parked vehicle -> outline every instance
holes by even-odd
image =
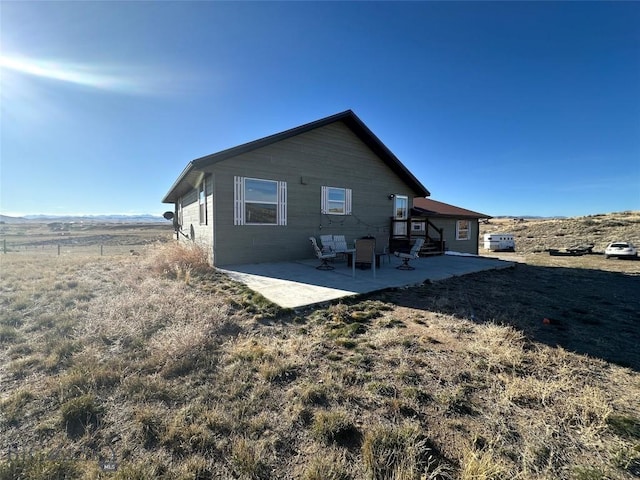
[[[499,233],[489,233],[484,235],[484,247],[486,250],[497,251],[515,251],[515,240],[513,234]]]
[[[594,244],[582,244],[573,246],[567,248],[563,251],[556,249],[548,249],[549,254],[553,256],[580,256],[589,254],[593,254]]]
[[[626,242],[616,241],[618,242],[613,242],[608,245],[605,250],[605,258],[609,258],[614,257],[618,258],[625,257],[631,257],[635,258],[638,254],[637,249],[632,243]]]

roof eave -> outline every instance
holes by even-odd
[[[477,212],[463,213],[443,213],[431,211],[415,206],[411,209],[416,211],[421,215],[433,217],[451,218],[468,219],[490,219],[494,217],[488,215]]]
[[[184,193],[183,190],[188,190],[187,186],[189,186],[191,182],[186,181],[192,172],[193,173],[195,169],[194,166],[194,161],[190,161],[181,173],[162,200],[162,203],[173,203],[177,202],[179,197]]]

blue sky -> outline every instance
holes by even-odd
[[[351,108],[431,192],[434,199],[492,215],[584,215],[640,208],[640,2],[302,2],[298,3],[154,2],[0,2],[1,39],[0,130],[0,214],[47,214],[161,213],[171,207],[159,203],[188,161]]]

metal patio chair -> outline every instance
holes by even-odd
[[[336,252],[323,252],[318,245],[315,237],[308,237],[312,245],[317,258],[321,260],[321,264],[315,268],[321,270],[332,270],[336,267],[328,264],[328,260],[336,257]]]
[[[419,252],[425,240],[422,238],[418,238],[412,247],[409,253],[405,253],[397,251],[394,252],[394,255],[402,259],[402,264],[396,267],[397,269],[406,270],[413,270],[416,268],[408,264],[410,260],[419,258]]]
[[[390,248],[389,237],[385,237],[380,243],[380,238],[379,236],[376,240],[378,254],[382,257],[386,256],[387,258],[387,263],[390,263],[390,254],[391,256]]]
[[[320,235],[320,237],[321,249],[323,253],[327,253],[332,252],[336,250],[335,245],[335,243],[332,235]]]

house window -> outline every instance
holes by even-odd
[[[393,216],[395,220],[408,220],[408,197],[401,195],[394,195],[394,209]],[[398,222],[394,222],[394,230],[393,234],[396,236],[407,236],[408,233],[407,230],[408,229],[406,221],[402,221]]]
[[[352,193],[351,189],[323,186],[321,190],[321,211],[323,214],[338,215],[351,215],[351,201]]]
[[[470,220],[458,220],[456,227],[456,240],[470,240]]]
[[[287,212],[286,207],[287,196],[286,191],[286,182],[242,177],[234,177],[234,225],[286,225]]]
[[[411,224],[411,228],[412,232],[424,232],[425,230],[425,222],[412,222]]]
[[[394,197],[394,219],[408,219],[408,196],[396,195]]]
[[[198,189],[199,216],[199,221],[200,225],[207,225],[207,216],[206,193],[206,177],[204,177],[201,182]]]

